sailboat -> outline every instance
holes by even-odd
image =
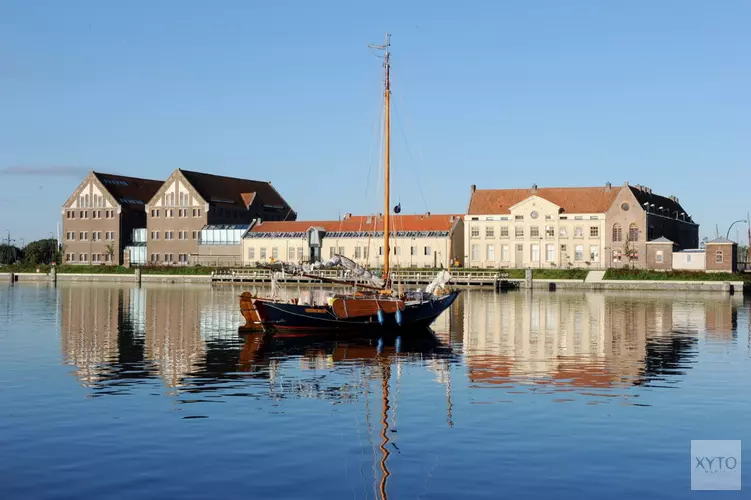
[[[266,298],[254,297],[248,292],[242,293],[240,301],[241,311],[247,323],[241,330],[352,330],[360,332],[367,330],[422,328],[429,327],[457,298],[459,291],[447,287],[452,277],[448,271],[442,270],[424,290],[402,293],[393,290],[390,275],[390,114],[391,107],[390,70],[390,36],[387,32],[385,44],[369,46],[384,53],[384,210],[383,222],[384,254],[382,275],[378,276],[342,255],[335,255],[330,261],[301,265],[279,262],[269,267],[276,272],[292,273],[327,282],[353,286],[359,290],[348,294],[329,293],[324,300],[314,301],[309,293],[286,301],[276,297]],[[315,270],[328,267],[344,268],[352,277],[360,279],[349,281],[322,278],[310,273]]]

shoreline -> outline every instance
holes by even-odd
[[[591,281],[576,279],[507,279],[521,290],[535,289],[553,291],[558,290],[631,290],[676,292],[683,291],[699,291],[731,294],[738,293],[751,293],[751,285],[742,281],[688,281],[666,280],[609,280]],[[147,284],[152,283],[172,284],[261,285],[269,283],[269,281],[261,278],[257,279],[229,280],[224,277],[209,274],[203,275],[148,274],[62,273],[55,275],[51,273],[0,273],[0,283],[11,284],[11,275],[16,283],[90,282]],[[493,289],[495,285],[488,283],[458,283],[453,286],[464,289]],[[280,282],[281,286],[299,286],[314,283],[318,286],[327,286],[326,284],[302,279],[294,279]]]

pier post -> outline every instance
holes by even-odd
[[[11,286],[13,286],[15,282],[15,273],[11,271],[9,275],[10,281]]]
[[[135,281],[138,287],[142,286],[141,285],[141,270],[140,268],[136,268],[135,273]]]
[[[50,272],[50,279],[54,286],[56,286],[57,280],[57,273],[56,266],[52,266]]]
[[[525,286],[530,289],[532,288],[533,282],[532,273],[532,269],[530,268],[526,268],[525,271]]]

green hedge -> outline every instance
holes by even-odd
[[[604,280],[658,280],[681,281],[742,281],[749,279],[740,274],[728,273],[709,273],[701,271],[668,271],[664,272],[638,269],[608,269],[605,274]]]

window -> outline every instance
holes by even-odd
[[[574,238],[583,238],[583,229],[581,226],[577,226],[574,230]]]
[[[414,256],[417,255],[417,247],[415,246],[411,246],[410,249],[410,255]]]
[[[180,192],[179,194],[179,198],[180,206],[186,206],[189,204],[188,201],[188,197],[187,193],[183,192]]]
[[[592,245],[594,246],[590,246],[590,262],[593,263],[598,263],[599,261],[599,246],[597,245]]]
[[[561,244],[561,252],[562,254],[567,252],[567,245],[563,244],[562,246]]]
[[[160,236],[159,231],[152,231],[151,234],[151,239],[154,240],[159,240]]]
[[[185,239],[186,232],[183,231],[179,231],[178,234],[178,239],[181,240]]]
[[[575,216],[575,220],[583,220],[583,216]]]
[[[503,238],[508,238],[509,236],[509,230],[508,226],[502,226],[500,229],[500,237]]]
[[[612,255],[613,253],[613,263],[618,263],[622,262],[622,252],[619,250],[613,250]]]
[[[368,258],[369,254],[368,249],[367,247],[363,247],[363,258],[366,259]]]
[[[188,254],[186,254],[182,253],[184,254],[179,254],[178,259],[179,263],[182,264],[187,264],[188,262]]]
[[[197,231],[192,231],[192,238],[193,240],[197,239]]]
[[[295,247],[289,247],[288,250],[288,259],[293,260],[294,260],[296,255],[296,251]]]
[[[577,261],[582,261],[583,259],[583,245],[576,245],[575,248],[575,253],[574,260]]]
[[[338,254],[340,255],[344,255],[345,251],[344,247],[340,246],[339,248],[338,246]]]
[[[616,222],[613,226],[612,231],[612,241],[614,242],[618,242],[622,241],[622,228],[620,224]]]
[[[175,195],[174,193],[170,193],[166,195],[166,205],[170,206],[174,206],[175,204]]]
[[[599,227],[597,226],[590,226],[590,236],[591,238],[595,238],[599,237]]]
[[[523,238],[524,236],[524,227],[522,226],[515,226],[515,237],[518,238]]]
[[[165,231],[165,240],[172,240],[173,238],[173,232],[171,231]]]
[[[552,220],[552,216],[550,215],[545,215],[545,219],[548,220]]]
[[[379,246],[379,256],[382,256],[383,254],[383,246]]]
[[[66,210],[66,215],[67,219],[71,219],[75,218],[75,212],[73,211],[68,210],[67,212]]]
[[[97,241],[101,240],[101,234],[102,233],[94,231],[96,232],[92,232],[92,241]]]
[[[523,252],[523,244],[516,244],[516,252]]]
[[[89,255],[81,253],[83,254],[79,254],[79,262],[87,262],[88,260],[88,256]]]
[[[254,247],[250,247],[248,250],[248,258],[251,259],[255,259],[255,249]]]
[[[519,221],[523,220],[523,215],[516,215],[515,218],[515,220]]]
[[[659,263],[663,263],[664,258],[663,257],[663,252],[662,250],[658,250],[656,253],[656,262]]]
[[[164,258],[164,262],[167,263],[173,263],[174,261],[174,257],[172,253],[168,253],[170,254],[165,254]]]
[[[546,261],[549,262],[554,262],[554,245],[552,244],[546,244]]]
[[[639,233],[637,225],[635,223],[631,223],[629,227],[629,231],[628,235],[629,241],[634,242],[638,241],[639,237]]]
[[[539,237],[539,227],[537,226],[531,226],[530,229],[530,237],[535,237],[533,238]]]
[[[297,252],[299,262],[303,260],[303,249],[302,247],[298,247]]]
[[[486,226],[485,231],[485,237],[486,239],[490,239],[495,238],[494,226]]]
[[[83,241],[87,241],[88,239],[88,232],[80,232],[79,239]]]
[[[494,261],[495,259],[495,249],[494,245],[490,244],[492,245],[487,245],[486,250],[486,260],[489,261]]]
[[[502,245],[501,248],[501,261],[505,261],[505,262],[509,261],[509,249],[508,245]]]
[[[478,261],[479,259],[479,245],[475,244],[474,243],[471,247],[471,260],[474,261]]]
[[[92,254],[92,262],[95,263],[99,263],[100,261],[100,254]]]
[[[530,260],[533,262],[539,262],[540,260],[540,248],[539,244],[530,244]]]
[[[71,262],[72,258],[72,254],[66,253],[65,260],[67,262]]]
[[[151,254],[150,258],[151,262],[159,262],[159,254]]]
[[[555,230],[554,226],[546,226],[546,238],[551,239],[555,237]]]
[[[174,211],[173,209],[169,209],[165,211],[167,212],[166,213],[167,217],[172,218],[174,217]]]
[[[355,259],[360,259],[361,257],[361,247],[357,246],[356,248],[355,246]]]
[[[471,227],[471,238],[479,238],[480,233],[479,228],[478,226],[474,225],[472,226]]]
[[[106,254],[105,257],[105,262],[112,262],[112,255],[108,254]]]
[[[715,259],[715,263],[720,264],[722,264],[724,260],[723,250],[717,250],[716,252]]]
[[[395,255],[400,255],[400,248],[399,246],[395,246],[393,249]]]
[[[264,260],[265,258],[266,260],[266,249],[267,248],[264,247],[260,248],[260,259]]]
[[[66,232],[66,240],[75,240],[75,232]]]
[[[431,254],[431,247],[427,246],[425,247],[424,248],[424,255],[426,256],[430,256]]]

